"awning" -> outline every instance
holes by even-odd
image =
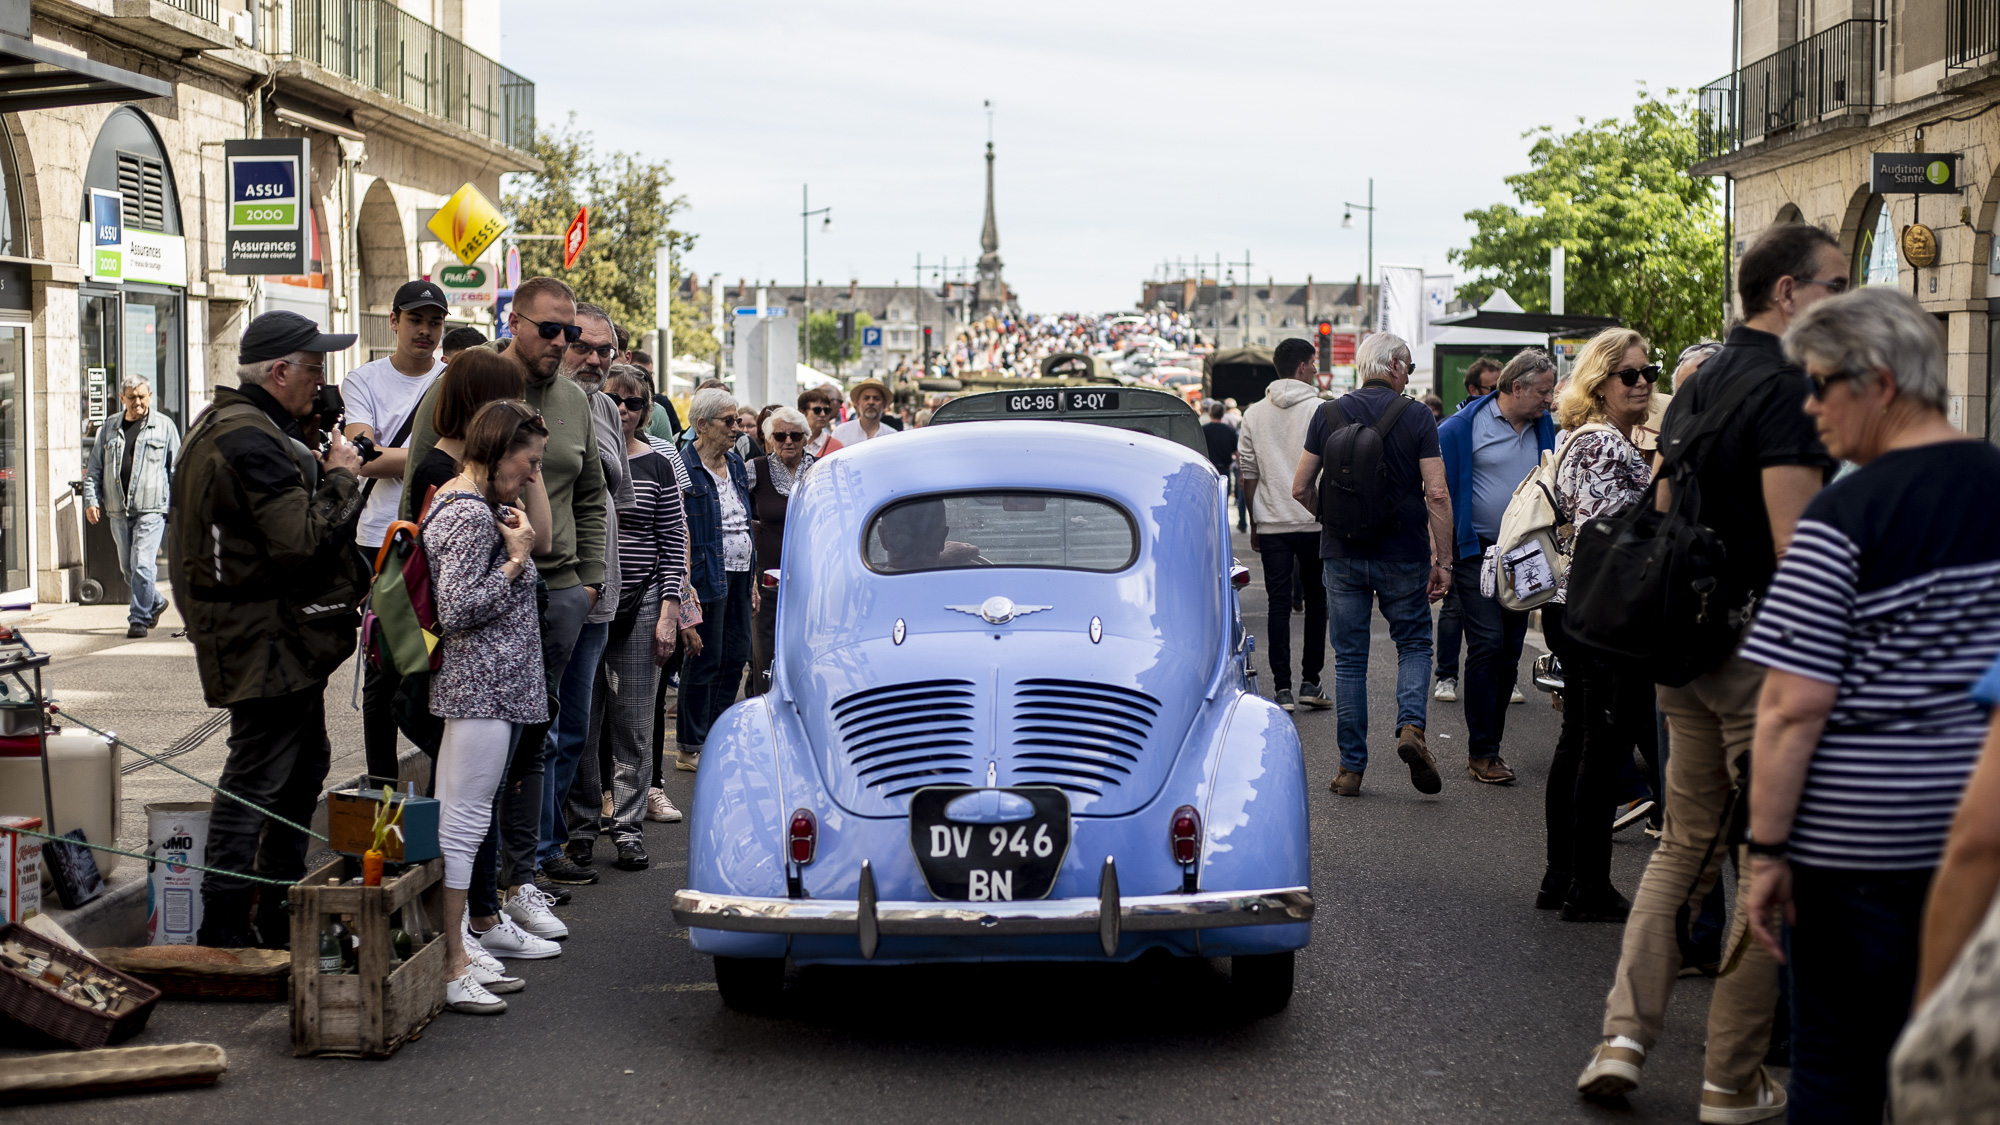
[[[20,112],[92,104],[173,97],[174,90],[171,83],[36,43],[12,34],[0,32],[0,112]]]
[[[1535,333],[1547,337],[1578,337],[1592,335],[1605,328],[1620,326],[1621,322],[1615,318],[1574,314],[1490,311],[1482,309],[1429,321],[1433,325],[1440,326]]]

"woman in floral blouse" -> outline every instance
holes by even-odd
[[[1561,909],[1565,920],[1624,922],[1631,904],[1610,882],[1611,832],[1617,784],[1636,745],[1650,763],[1657,754],[1653,683],[1646,670],[1575,642],[1564,628],[1567,570],[1554,600],[1542,608],[1544,634],[1564,669],[1563,725],[1546,796],[1547,866],[1536,906]],[[1647,417],[1660,367],[1649,363],[1646,341],[1635,331],[1615,327],[1597,334],[1579,353],[1575,369],[1556,399],[1556,420],[1567,436],[1558,448],[1557,499],[1571,526],[1619,511],[1643,495],[1652,477],[1648,464],[1633,442],[1634,431]]]

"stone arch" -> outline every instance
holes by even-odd
[[[1773,226],[1795,223],[1804,221],[1802,210],[1796,203],[1787,202],[1779,210],[1773,221]]]
[[[1843,212],[1841,226],[1837,235],[1843,254],[1850,263],[1850,285],[1857,286],[1862,282],[1861,272],[1857,267],[1857,251],[1860,245],[1864,220],[1872,222],[1875,216],[1870,206],[1874,197],[1868,184],[1863,182],[1853,190]]]
[[[1981,191],[1980,203],[1974,217],[1971,280],[1967,295],[1972,300],[1986,299],[1990,294],[1990,266],[1995,223],[2000,220],[2000,165],[1995,165]]]
[[[357,215],[356,228],[361,284],[361,303],[364,311],[387,313],[397,288],[413,278],[408,236],[404,228],[398,203],[388,183],[378,178],[367,188]]]

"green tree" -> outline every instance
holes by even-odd
[[[1713,180],[1685,173],[1696,162],[1699,119],[1692,97],[1670,89],[1663,100],[1642,89],[1630,118],[1587,123],[1579,117],[1577,131],[1560,135],[1547,125],[1531,131],[1530,169],[1506,178],[1519,206],[1502,203],[1464,215],[1478,227],[1467,248],[1451,250],[1450,259],[1479,275],[1459,288],[1459,296],[1476,304],[1501,287],[1531,312],[1548,310],[1549,251],[1559,245],[1565,248],[1565,307],[1570,312],[1615,317],[1644,334],[1655,348],[1668,355],[1701,337],[1719,335],[1723,309],[1724,225]]]
[[[808,332],[811,360],[833,363],[837,376],[842,365],[857,360],[860,354],[862,329],[875,323],[866,311],[855,311],[853,335],[844,348],[838,338],[837,312],[824,310],[815,312],[810,316]]]
[[[635,337],[656,325],[656,253],[663,245],[670,248],[677,277],[681,257],[695,244],[696,236],[675,226],[675,217],[688,206],[684,196],[669,194],[674,180],[667,161],[648,161],[635,153],[615,152],[600,158],[590,132],[576,130],[574,113],[560,130],[538,129],[531,150],[546,169],[539,175],[511,175],[503,193],[502,209],[512,218],[514,233],[562,236],[580,207],[589,207],[589,239],[574,269],[564,271],[562,241],[536,240],[519,242],[523,276],[549,275],[565,279],[583,300],[599,305]],[[698,356],[711,355],[718,346],[704,319],[676,299],[672,312],[676,352]]]

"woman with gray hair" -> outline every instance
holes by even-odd
[[[763,446],[772,452],[751,461],[748,466],[749,488],[755,525],[755,541],[761,569],[780,569],[785,520],[790,495],[814,463],[814,456],[804,450],[810,425],[802,413],[789,407],[780,406],[770,409],[762,425]],[[776,598],[764,600],[757,611],[753,636],[752,693],[767,690],[773,654]]]
[[[760,602],[755,583],[756,552],[751,530],[752,505],[745,462],[735,453],[737,400],[725,389],[717,387],[697,392],[689,406],[692,440],[680,453],[691,483],[686,506],[690,563],[689,583],[702,608],[699,624],[681,630],[688,654],[682,668],[677,723],[676,768],[693,772],[713,721],[735,700],[743,670],[750,657],[752,620]]]
[[[1790,967],[1792,987],[1791,1119],[1802,1121],[1880,1121],[1887,1094],[1889,1051],[1911,1008],[1918,973],[1922,912],[1952,819],[1987,733],[1987,709],[1972,697],[1973,682],[2000,652],[2000,522],[1991,515],[2000,487],[2000,450],[1964,434],[1947,420],[1944,355],[1935,317],[1898,290],[1873,287],[1814,303],[1786,331],[1784,349],[1812,380],[1806,410],[1829,453],[1861,466],[1808,502],[1740,654],[1768,668],[1756,714],[1748,849],[1754,861],[1747,919],[1759,942]]]

